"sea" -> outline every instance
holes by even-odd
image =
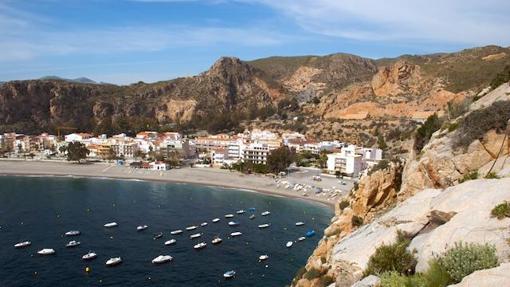
[[[292,199],[239,190],[199,185],[142,181],[67,177],[42,177],[0,176],[0,287],[31,286],[283,286],[288,286],[298,270],[303,267],[320,239],[333,214],[332,210],[320,204],[297,199]],[[159,255],[170,255],[174,259],[167,264],[155,265],[150,262]],[[116,267],[106,267],[105,262],[112,257],[121,257],[123,262]],[[80,258],[90,250],[98,254],[98,258],[88,263]],[[38,255],[37,251],[44,248],[53,248],[57,254],[49,256]],[[15,249],[14,244],[27,240],[33,243],[25,249]],[[311,229],[317,233],[301,242],[296,240]],[[233,279],[225,279],[222,274],[233,269],[237,273]],[[81,235],[74,237],[65,237],[64,233],[71,230],[79,230]],[[64,247],[71,240],[81,241],[81,245],[74,248]],[[202,241],[207,243],[207,247],[196,251],[193,246]],[[217,236],[223,239],[222,243],[214,246],[210,241]],[[117,221],[118,227],[107,229],[104,224]],[[175,245],[165,246],[164,242],[173,238],[177,240]],[[142,233],[135,230],[138,225],[149,225]],[[194,233],[202,233],[201,238],[190,240],[189,236]],[[170,235],[171,230],[182,229],[183,233],[179,235]],[[268,260],[259,263],[259,255],[268,254]],[[199,226],[196,230],[186,232],[185,227],[193,225]],[[231,227],[226,223],[231,220],[238,222],[239,226]],[[236,231],[242,232],[241,236],[232,238],[229,234]],[[259,229],[258,224],[271,223],[269,228]],[[154,239],[154,234],[163,232],[163,238]],[[288,241],[295,241],[291,249],[285,246]],[[269,216],[260,216],[263,211],[271,211]],[[234,218],[225,218],[224,214],[234,214]],[[212,218],[221,218],[220,222],[212,223]],[[298,221],[304,222],[305,226],[295,226]],[[244,214],[235,214],[240,209],[246,210]],[[249,220],[250,214],[255,214],[255,219]],[[207,226],[200,227],[202,222],[208,222]]]

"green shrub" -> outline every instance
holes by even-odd
[[[466,173],[460,180],[459,178],[459,183],[462,183],[467,181],[472,180],[478,179],[479,176],[478,171],[473,171]]]
[[[370,175],[379,170],[383,170],[389,167],[389,161],[387,160],[380,160],[377,164],[372,167],[368,172],[368,175]]]
[[[419,274],[410,276],[406,276],[394,271],[386,272],[382,274],[380,278],[381,280],[381,287],[428,287],[423,277]]]
[[[495,217],[500,220],[505,218],[506,217],[510,217],[510,203],[508,202],[504,202],[495,206],[491,211],[492,218],[493,217]]]
[[[373,274],[378,276],[386,272],[394,271],[400,274],[407,275],[413,274],[417,263],[416,258],[407,249],[410,243],[410,241],[403,232],[398,231],[397,242],[388,245],[384,244],[377,248],[374,254],[370,258],[365,271],[365,275]]]
[[[351,220],[351,222],[352,226],[356,227],[360,227],[359,226],[363,225],[363,218],[362,218],[358,216],[354,215]]]
[[[320,277],[323,274],[320,271],[314,268],[311,269],[307,271],[303,274],[303,278],[310,280],[313,279]]]
[[[485,177],[487,179],[499,179],[499,176],[495,173],[497,172],[492,172],[488,173]]]
[[[507,123],[510,118],[510,101],[499,101],[486,108],[474,111],[465,117],[459,124],[457,136],[454,140],[454,147],[460,147],[467,148],[474,140],[483,138],[483,137],[488,131],[493,129],[498,132],[502,132],[506,129]]]
[[[431,137],[433,133],[440,129],[442,124],[442,120],[436,115],[438,114],[434,114],[430,116],[429,116],[423,125],[416,130],[415,136],[414,149],[417,151],[421,151],[426,144],[427,144]]]
[[[423,278],[426,283],[426,287],[445,287],[455,282],[453,280],[445,268],[440,265],[437,260],[433,259],[429,264],[429,269],[423,274]]]
[[[348,200],[345,199],[343,200],[339,203],[339,208],[340,210],[344,210],[345,208],[349,207],[350,203]]]
[[[487,269],[495,267],[498,265],[498,260],[495,247],[487,244],[473,244],[475,243],[465,244],[461,242],[459,243],[455,243],[454,247],[450,249],[437,259],[438,264],[450,275],[454,283],[460,282],[464,277],[478,270]]]
[[[493,90],[502,84],[510,81],[510,65],[507,65],[502,72],[498,73],[495,78],[491,81],[490,85]]]

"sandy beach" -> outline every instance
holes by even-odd
[[[301,192],[277,187],[277,183],[272,177],[260,175],[246,175],[236,172],[225,170],[209,168],[188,168],[174,169],[166,171],[158,171],[135,169],[127,167],[104,163],[82,164],[78,164],[65,162],[43,161],[34,161],[0,160],[0,175],[27,175],[70,176],[97,177],[123,179],[134,179],[155,181],[189,183],[224,187],[249,190],[271,195],[280,196],[316,202],[325,205],[330,208],[334,208],[334,204],[336,198],[327,197],[324,193],[317,195],[312,192],[308,192],[308,196],[304,196]]]

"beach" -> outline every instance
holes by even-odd
[[[334,203],[338,198],[339,195],[333,197],[324,193],[320,194],[316,194],[308,191],[306,197],[303,192],[290,189],[286,189],[279,185],[273,177],[262,175],[246,175],[238,172],[213,168],[181,168],[164,171],[157,171],[141,169],[137,169],[105,163],[97,163],[79,164],[66,162],[46,161],[16,160],[0,160],[0,174],[4,175],[47,176],[67,176],[90,177],[97,177],[121,179],[132,179],[154,181],[188,183],[215,186],[253,191],[266,194],[311,201],[325,205],[330,208],[334,208]]]

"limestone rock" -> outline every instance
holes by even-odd
[[[473,273],[465,277],[460,283],[447,286],[450,287],[488,287],[499,286],[501,287],[510,285],[510,263],[504,263],[499,266],[494,268],[484,270],[480,270]]]
[[[352,285],[351,287],[374,287],[379,286],[380,282],[380,278],[374,275],[370,275],[366,277]]]

